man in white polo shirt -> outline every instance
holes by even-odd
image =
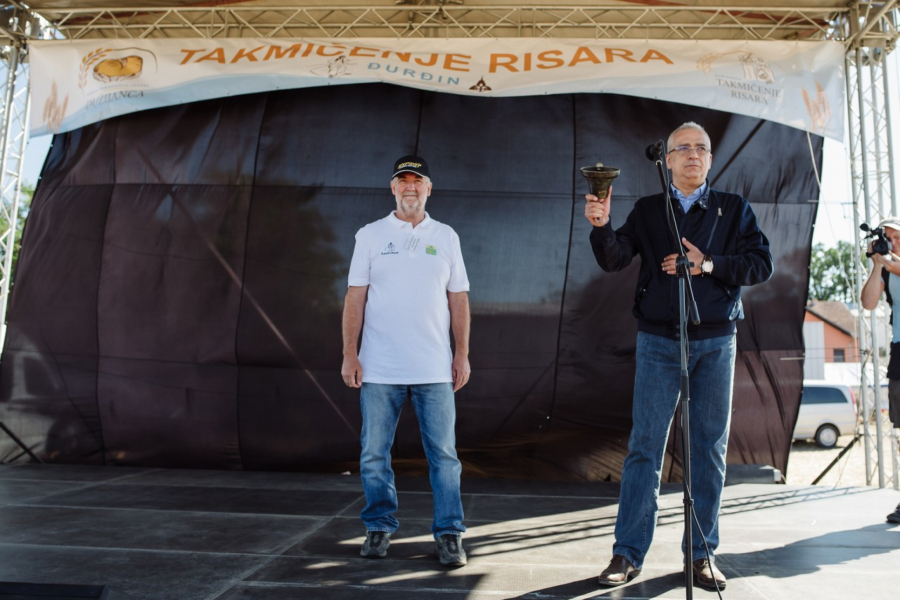
[[[362,426],[360,471],[367,504],[360,514],[368,532],[360,556],[372,558],[384,557],[399,523],[395,516],[398,504],[390,453],[402,406],[410,396],[419,422],[434,498],[433,534],[436,541],[436,555],[444,566],[459,567],[467,563],[460,535],[465,531],[460,490],[461,467],[455,448],[455,392],[467,383],[470,373],[468,353],[470,319],[468,297],[469,286],[458,237],[452,228],[430,218],[424,207],[433,187],[426,162],[419,156],[405,156],[396,161],[390,186],[398,207],[387,216],[358,230],[351,264],[342,322],[344,355],[341,373],[347,386],[361,389]],[[451,354],[449,329],[453,330],[455,353]],[[357,353],[357,343],[362,328],[362,347]]]

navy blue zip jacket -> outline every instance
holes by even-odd
[[[713,268],[711,275],[692,276],[692,284],[701,322],[698,327],[689,322],[688,333],[690,339],[706,339],[734,333],[737,321],[742,319],[741,287],[766,282],[773,275],[773,263],[768,240],[759,228],[754,214],[747,200],[738,195],[715,190],[708,186],[706,193],[693,203],[686,215],[677,199],[671,198],[681,236],[712,258]],[[676,339],[678,324],[678,278],[662,271],[663,258],[676,252],[675,240],[669,230],[663,193],[639,199],[622,227],[615,231],[609,223],[602,227],[594,227],[589,238],[599,267],[608,272],[617,272],[629,265],[635,255],[641,255],[641,265],[635,295],[633,313],[638,320],[638,330]]]

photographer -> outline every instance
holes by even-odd
[[[882,221],[877,228],[883,230],[883,235],[878,235],[878,230],[874,231],[876,238],[869,244],[868,251],[873,263],[872,270],[861,292],[861,304],[864,309],[873,310],[877,305],[882,293],[885,292],[887,301],[891,308],[892,340],[887,375],[889,383],[889,417],[895,427],[900,427],[900,318],[894,320],[893,309],[893,297],[900,297],[900,254],[900,219],[891,217]],[[893,513],[887,515],[887,522],[900,523],[900,504]],[[885,239],[889,243],[885,249]]]

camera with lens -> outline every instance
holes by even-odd
[[[871,252],[866,252],[866,256],[870,257],[875,254],[886,255],[890,253],[892,249],[892,243],[886,238],[883,226],[872,229],[867,223],[863,223],[859,226],[862,231],[866,232],[865,239],[873,238]]]

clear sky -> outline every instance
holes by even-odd
[[[852,195],[849,167],[849,150],[839,142],[825,138],[822,176],[822,187],[812,244],[821,243],[828,247],[835,247],[838,240],[854,241]]]
[[[34,185],[37,181],[52,139],[51,134],[39,137],[29,138],[26,148],[22,178],[24,183]]]

